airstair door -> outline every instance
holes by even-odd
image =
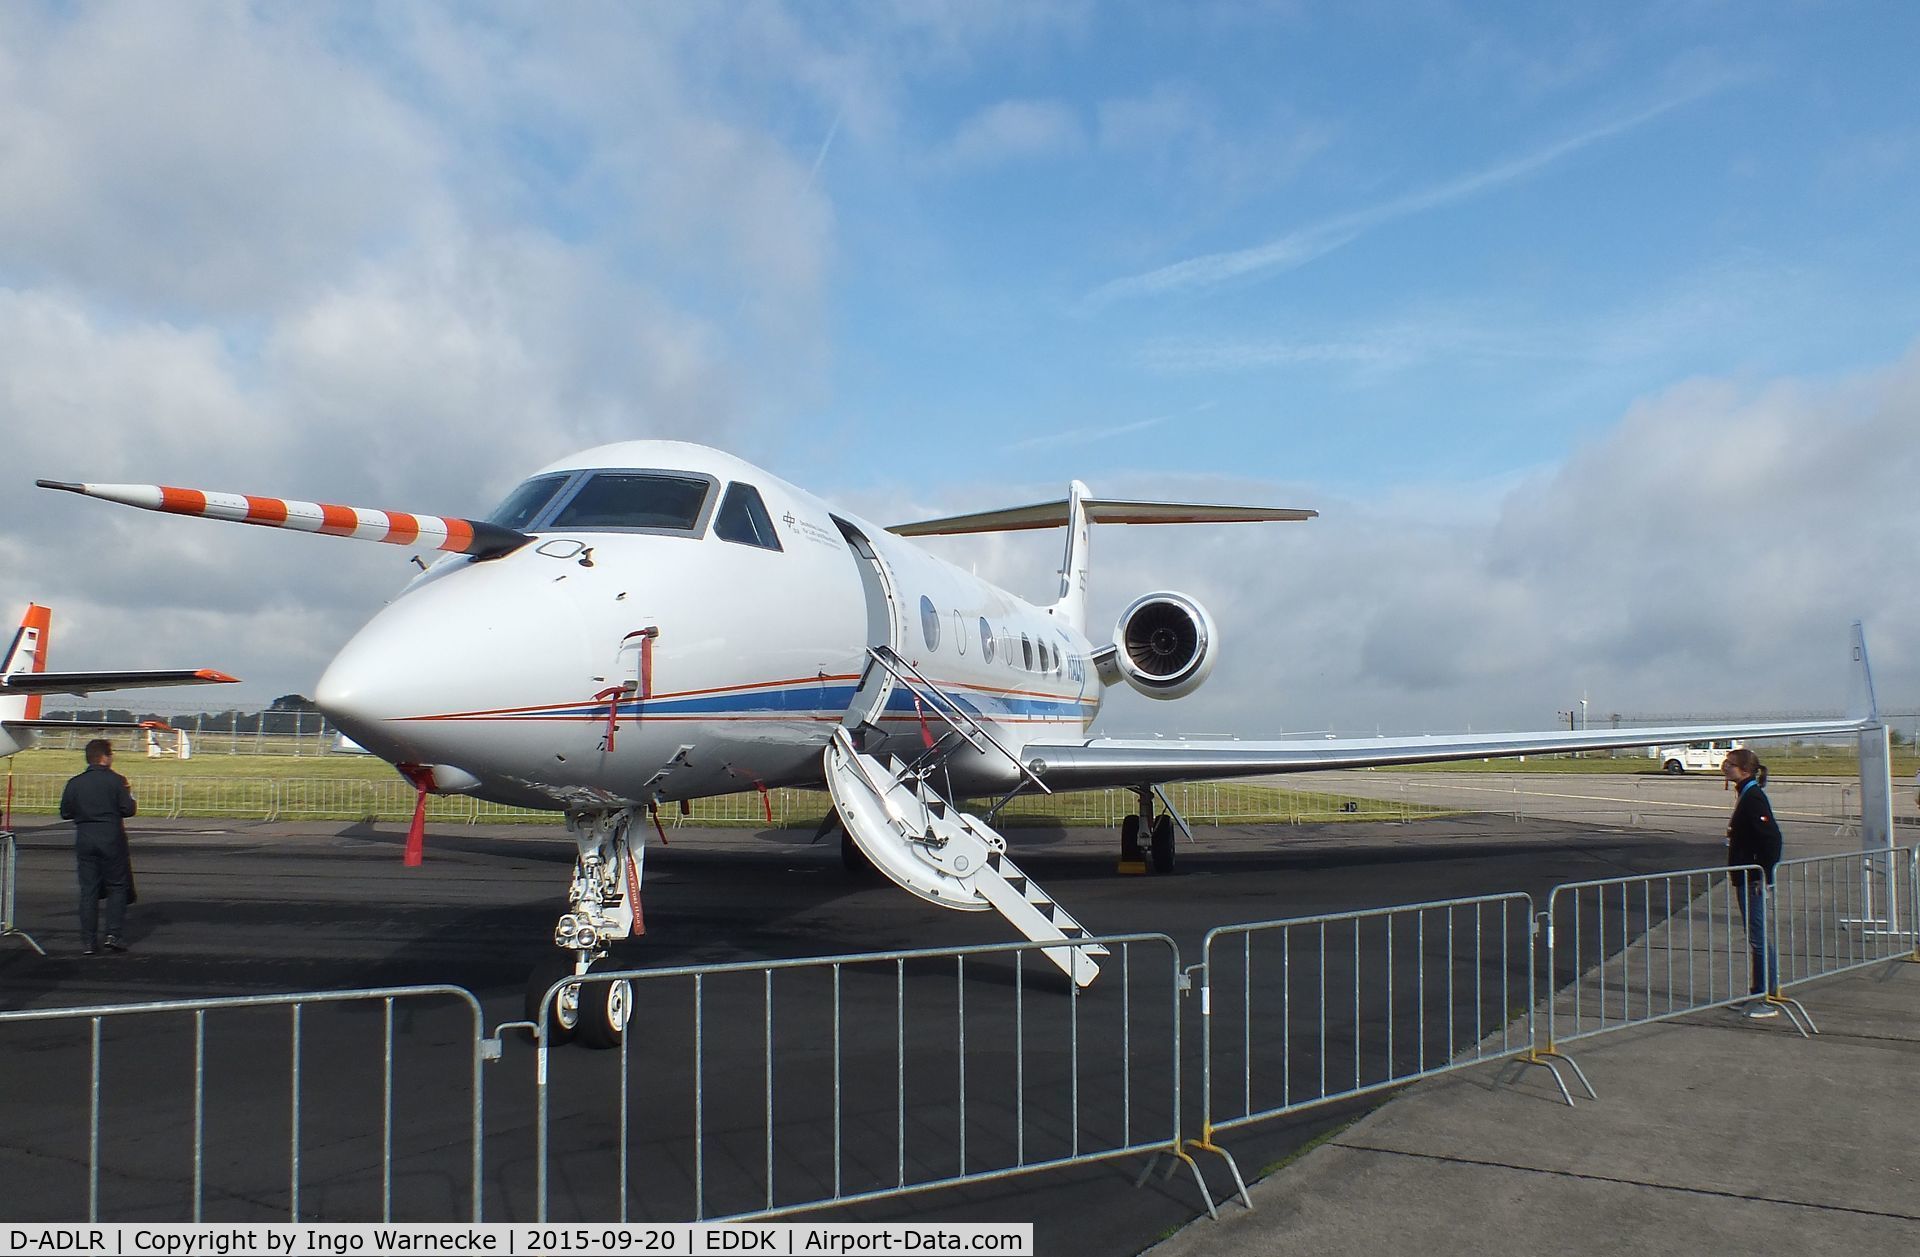
[[[902,630],[893,577],[884,559],[859,529],[842,519],[833,517],[856,558],[866,600],[867,646],[898,649]],[[864,671],[842,722],[844,727],[856,731],[867,725],[877,726],[896,685],[892,675],[868,656],[863,656]]]
[[[886,763],[856,750],[846,728],[836,729],[824,753],[826,777],[839,816],[858,847],[886,877],[910,892],[939,906],[966,911],[995,910],[1029,940],[1064,945],[1041,948],[1044,955],[1083,988],[1099,974],[1095,957],[1108,955],[1106,947],[1085,941],[1088,932],[1014,864],[1006,853],[1004,839],[981,819],[960,811],[934,790],[929,782],[894,756]]]

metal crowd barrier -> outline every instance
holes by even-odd
[[[1046,943],[995,945],[587,974],[582,985],[629,984],[631,1017],[610,1079],[598,1053],[552,1052],[547,1034],[537,1030],[536,1220],[549,1221],[555,1162],[577,1184],[613,1161],[620,1222],[634,1214],[633,1182],[650,1194],[641,1211],[651,1221],[757,1219],[1131,1156],[1164,1154],[1188,1165],[1211,1214],[1213,1206],[1197,1166],[1181,1149],[1180,993],[1185,984],[1177,946],[1163,934],[1139,934],[1086,940],[1108,949],[1100,982],[1082,992],[1037,953]],[[760,1096],[756,1119],[722,1116],[709,1097]],[[567,978],[546,990],[539,1025],[545,1023]],[[556,1129],[582,1148],[554,1149]],[[1150,1071],[1134,1067],[1140,1053],[1156,1062]]]
[[[336,1163],[371,1133],[357,1127],[356,1094],[342,1086],[343,1061],[334,1056],[306,1062],[302,1052],[302,1014],[312,1006],[378,1002],[384,1015],[380,1062],[379,1149],[381,1220],[393,1218],[395,1166],[395,1000],[449,1000],[465,1006],[471,1029],[471,1147],[465,1173],[471,1221],[482,1221],[483,1018],[474,995],[449,984],[418,986],[0,1012],[0,1034],[12,1038],[28,1023],[46,1027],[85,1027],[87,1050],[85,1146],[78,1149],[74,1125],[64,1112],[55,1112],[36,1130],[37,1105],[56,1104],[73,1080],[56,1067],[70,1058],[57,1040],[34,1043],[28,1052],[14,1052],[0,1084],[9,1153],[21,1154],[28,1170],[5,1176],[9,1192],[29,1191],[62,1219],[57,1183],[29,1183],[32,1175],[63,1164],[85,1164],[87,1221],[101,1221],[103,1163],[153,1153],[154,1131],[176,1129],[179,1120],[166,1114],[168,1064],[191,1076],[191,1221],[202,1222],[208,1189],[207,1091],[221,1088],[225,1070],[208,1067],[209,1013],[229,1015],[216,1027],[238,1038],[261,1031],[260,1023],[238,1027],[239,1010],[286,1008],[291,1016],[286,1035],[288,1068],[284,1115],[287,1135],[286,1215],[292,1221],[313,1220],[315,1210],[302,1208],[303,1135],[309,1127],[325,1128],[312,1142],[323,1164]],[[240,1176],[256,1172],[269,1144],[264,1134],[280,1121],[265,1100],[244,1107],[244,1129],[230,1134],[240,1154],[228,1153],[218,1167]],[[123,1077],[108,1082],[106,1024],[185,1014],[192,1016],[191,1050],[166,1038],[164,1029],[139,1024],[124,1056],[113,1054]],[[136,1216],[170,1208],[154,1191],[172,1185],[170,1175],[144,1171],[122,1174],[121,1195],[141,1197],[126,1206]],[[258,1183],[227,1190],[229,1200],[256,1209],[263,1207]],[[10,1220],[21,1220],[32,1211],[14,1197],[4,1211]],[[170,1173],[184,1150],[160,1150],[161,1164]],[[357,1182],[368,1166],[327,1167]],[[308,1106],[309,1078],[318,1072],[317,1103]],[[28,1060],[44,1062],[44,1077],[18,1064]],[[239,1047],[252,1061],[260,1045],[250,1040]],[[110,1089],[133,1093],[118,1104]],[[334,1196],[349,1198],[353,1192],[336,1188]]]
[[[1557,1056],[1561,1045],[1607,1032],[1752,1000],[1752,954],[1738,884],[1740,876],[1761,877],[1756,865],[1732,869],[1722,867],[1561,885],[1550,896],[1546,927],[1549,988],[1544,1052]],[[1885,852],[1853,852],[1781,861],[1764,912],[1763,943],[1777,955],[1778,969],[1766,998],[1783,1009],[1803,1036],[1817,1031],[1809,1014],[1783,991],[1798,984],[1903,957],[1920,957],[1920,847]]]
[[[752,1220],[1138,1155],[1189,1169],[1210,1214],[1215,1208],[1191,1149],[1221,1155],[1246,1201],[1245,1181],[1218,1133],[1486,1062],[1547,1067],[1570,1105],[1560,1061],[1594,1094],[1565,1044],[1749,999],[1750,951],[1733,877],[1746,869],[1710,868],[1558,885],[1538,918],[1526,894],[1494,895],[1214,928],[1203,943],[1201,1137],[1183,1140],[1181,1003],[1191,983],[1175,943],[1162,933],[1086,939],[1109,950],[1101,982],[1082,992],[1034,953],[1059,943],[1002,944],[588,974],[547,988],[534,1030],[534,1212],[548,1222],[557,1179],[588,1210],[617,1199],[618,1220]],[[482,1062],[500,1055],[473,994],[457,986],[419,986],[0,1013],[10,1064],[0,1077],[0,1215],[78,1212],[73,1169],[86,1165],[86,1217],[161,1215],[190,1199],[192,1213],[278,1209],[276,1141],[285,1147],[284,1210],[294,1220],[374,1208],[391,1221],[397,1196],[412,1213],[439,1189],[448,1208],[481,1220],[486,1102]],[[1770,1000],[1797,1011],[1782,989],[1900,957],[1920,958],[1920,847],[1783,861],[1766,920],[1782,966]],[[396,1001],[409,1018],[429,1015],[444,1000],[460,1032],[416,1035],[468,1063],[471,1103],[469,1147],[405,1144],[410,1105],[443,1112],[445,1089],[407,1085],[419,1058],[410,1048],[396,1073]],[[631,1016],[618,1052],[557,1052],[542,1027],[561,989],[621,983]],[[316,1028],[319,1004],[383,1015],[378,1054],[303,1053],[303,1016]],[[206,1111],[228,1080],[221,1061],[236,1051],[248,1062],[285,1051],[286,1087]],[[0,906],[11,930],[14,845],[0,830]],[[184,1131],[191,1140],[191,1196],[183,1188]]]
[[[1534,1057],[1533,912],[1529,895],[1513,893],[1215,928],[1205,936],[1201,1008],[1204,1064],[1202,1136],[1194,1145],[1226,1160],[1244,1202],[1247,1190],[1234,1159],[1213,1138],[1218,1132],[1336,1101],[1357,1098],[1466,1066],[1504,1059],[1547,1067],[1571,1104],[1557,1068]]]
[[[1920,946],[1920,852],[1920,846],[1876,852],[1862,852],[1784,860],[1777,866],[1769,925],[1779,956],[1778,987],[1783,989],[1820,978],[1916,954]]]
[[[1572,1061],[1558,1050],[1568,1043],[1613,1031],[1750,1000],[1751,960],[1747,932],[1732,873],[1762,877],[1757,865],[1731,870],[1724,866],[1557,885],[1550,893],[1545,920],[1547,989],[1544,1053]]]
[[[142,772],[130,757],[128,779],[145,817],[197,816],[276,820],[287,819],[408,820],[416,803],[415,788],[397,776],[375,778],[205,776]],[[1403,789],[1396,798],[1316,792],[1234,782],[1171,783],[1165,790],[1177,811],[1197,824],[1315,824],[1339,821],[1402,821],[1444,814],[1448,808],[1412,800]],[[757,791],[693,800],[684,815],[675,807],[661,810],[663,824],[764,825],[770,822],[779,827],[812,826],[832,805],[824,791],[775,788],[763,798]],[[1015,799],[1000,815],[1009,823],[1053,823],[1111,828],[1139,808],[1132,790],[1108,789]],[[559,813],[510,806],[459,795],[431,795],[427,820],[437,824],[559,823]],[[70,773],[16,773],[14,810],[28,814],[52,814]]]
[[[17,842],[14,832],[0,830],[0,938],[16,937],[22,939],[37,953],[44,956],[46,952],[30,935],[17,927],[15,916],[16,890],[18,882],[17,861]]]

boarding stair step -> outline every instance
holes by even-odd
[[[894,756],[885,763],[856,749],[844,728],[836,729],[824,756],[828,782],[838,813],[854,841],[882,873],[911,893],[945,907],[968,911],[995,910],[1026,938],[1039,943],[1076,942],[1091,934],[1006,855],[1004,837],[981,819],[959,811],[922,777],[903,777],[904,765]],[[1094,957],[1107,954],[1107,949],[1095,943],[1069,947],[1044,947],[1041,951],[1079,986],[1088,985],[1099,972]]]

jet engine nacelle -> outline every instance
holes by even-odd
[[[1123,681],[1147,697],[1165,700],[1180,698],[1196,691],[1209,675],[1216,659],[1216,629],[1210,616],[1197,601],[1179,592],[1161,591],[1139,597],[1123,611],[1116,626],[1113,645],[1095,656],[1103,680],[1110,684]]]

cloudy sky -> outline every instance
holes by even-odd
[[[1313,523],[1236,529],[1106,529],[1095,536],[1097,616],[1150,587],[1186,588],[1213,609],[1227,647],[1209,689],[1174,707],[1116,702],[1113,732],[1539,728],[1586,694],[1594,715],[1829,710],[1843,702],[1846,623],[1865,618],[1886,705],[1920,708],[1920,232],[1920,89],[1910,69],[1920,10],[1892,4],[1041,3],[770,4],[0,5],[0,598],[10,619],[29,597],[56,607],[56,665],[214,664],[246,676],[251,699],[310,689],[329,655],[408,575],[404,551],[155,517],[30,488],[32,478],[151,481],[453,514],[482,514],[528,469],[585,444],[643,435],[707,439],[877,519],[1053,498],[1073,476],[1110,495],[1198,496],[1316,507]],[[1057,539],[937,542],[1024,593],[1049,590]]]

